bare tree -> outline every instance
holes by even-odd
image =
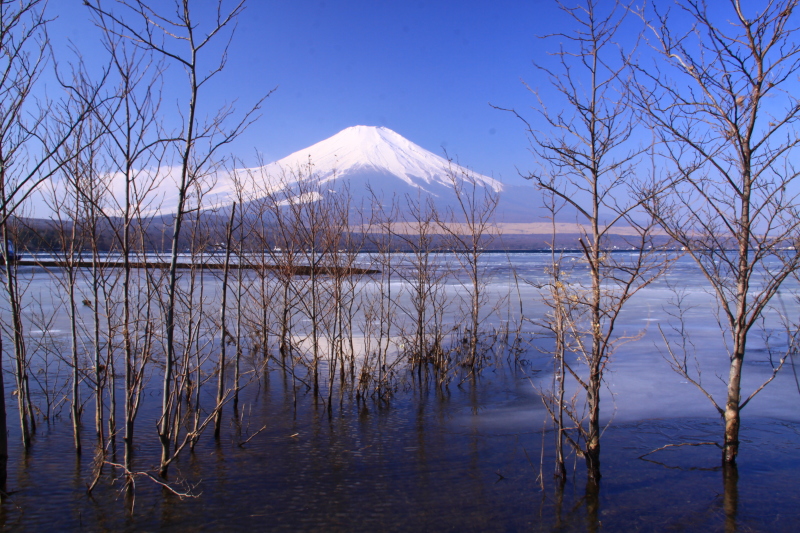
[[[422,192],[415,197],[409,194],[404,198],[407,208],[404,224],[397,226],[398,233],[393,235],[406,250],[402,263],[397,265],[397,276],[408,284],[408,303],[398,306],[409,322],[404,329],[404,351],[407,356],[412,372],[416,371],[419,384],[423,384],[423,370],[432,370],[436,387],[445,387],[451,378],[451,361],[445,342],[450,333],[444,325],[444,315],[448,302],[448,297],[443,287],[450,273],[442,247],[441,230],[437,220],[441,219],[431,198]]]
[[[550,311],[543,321],[544,328],[552,333],[554,342],[551,353],[553,364],[553,372],[552,389],[541,396],[555,427],[555,474],[562,491],[567,477],[564,448],[564,443],[568,426],[565,418],[567,410],[577,413],[576,396],[572,396],[567,405],[566,390],[566,356],[571,348],[570,343],[571,323],[577,318],[579,310],[575,300],[566,289],[570,282],[568,273],[562,273],[562,266],[567,264],[563,251],[557,251],[558,233],[556,219],[560,209],[565,204],[554,194],[545,194],[544,199],[551,214],[552,223],[550,264],[545,289],[548,293],[544,300]]]
[[[264,330],[267,326],[246,331],[247,326],[252,322],[246,319],[249,314],[248,303],[252,303],[251,292],[255,292],[248,280],[253,265],[252,254],[247,251],[245,243],[256,238],[256,218],[253,211],[254,205],[252,196],[246,188],[247,183],[240,174],[233,171],[235,199],[231,207],[232,211],[236,209],[236,220],[232,213],[229,223],[233,230],[228,246],[235,246],[233,251],[236,255],[235,289],[233,296],[235,307],[235,321],[233,335],[235,350],[234,360],[232,410],[236,420],[241,421],[239,405],[242,382],[242,365],[245,348],[249,347],[250,341],[255,339],[255,344],[266,343],[267,339]],[[267,361],[265,357],[260,363],[254,363],[254,370],[257,371],[266,366]],[[256,305],[260,309],[266,308],[270,303],[262,300]],[[269,295],[263,284],[260,291],[262,295]]]
[[[135,420],[141,396],[145,369],[151,354],[152,328],[146,318],[150,316],[152,298],[140,296],[151,294],[154,284],[143,256],[146,246],[147,227],[153,221],[146,215],[155,209],[153,191],[159,183],[159,166],[163,160],[166,143],[158,130],[160,68],[147,53],[140,53],[126,40],[104,31],[104,45],[110,57],[110,74],[116,81],[113,97],[106,99],[96,115],[105,130],[108,180],[121,181],[121,195],[108,195],[109,207],[103,212],[122,260],[121,294],[117,297],[122,307],[120,322],[113,327],[121,328],[121,345],[124,373],[124,467],[132,471]],[[109,435],[113,441],[117,432],[116,413],[116,388],[112,383],[109,401]],[[111,354],[108,365],[108,376],[115,376],[115,358]],[[109,325],[109,347],[115,348],[114,336]],[[144,267],[135,272],[131,265],[137,261]],[[98,13],[97,25],[103,27],[106,23]]]
[[[363,230],[369,226],[361,223],[361,210],[353,207],[348,182],[343,182],[335,189],[329,189],[326,228],[329,236],[324,240],[330,243],[328,256],[325,264],[327,268],[327,303],[329,311],[326,315],[325,325],[330,342],[329,359],[328,413],[332,414],[332,405],[335,377],[337,369],[339,373],[340,407],[344,399],[348,375],[352,384],[355,378],[355,364],[356,352],[353,335],[354,322],[356,318],[357,284],[360,278],[355,271],[357,254],[363,247],[365,237]]]
[[[199,435],[197,430],[203,419],[201,404],[201,388],[209,378],[204,377],[203,366],[213,359],[214,351],[211,347],[219,325],[213,318],[212,306],[208,302],[214,292],[207,287],[205,272],[206,266],[216,266],[214,251],[216,247],[214,241],[216,230],[215,218],[212,213],[205,209],[205,194],[212,186],[203,180],[193,185],[192,201],[196,210],[187,214],[180,246],[189,251],[182,256],[183,262],[177,285],[175,317],[175,354],[172,390],[174,397],[170,439],[177,450],[182,438],[187,439],[193,449]],[[162,314],[166,309],[168,300],[161,299]],[[191,428],[182,437],[181,430],[185,427]]]
[[[306,277],[299,278],[296,271],[291,272],[294,280],[298,282],[295,289],[299,309],[308,319],[310,330],[307,337],[310,344],[310,353],[306,354],[311,359],[306,361],[313,381],[313,393],[316,398],[320,395],[320,367],[324,353],[320,342],[324,333],[323,324],[326,298],[324,272],[326,263],[335,246],[332,233],[328,228],[333,210],[333,201],[329,195],[322,195],[321,185],[314,175],[313,162],[309,160],[302,168],[295,169],[293,184],[285,193],[289,198],[275,206],[280,210],[287,209],[288,220],[291,231],[289,248],[293,248],[302,265]]]
[[[627,12],[624,6],[616,3],[609,8],[594,0],[589,0],[575,8],[560,5],[575,27],[574,31],[548,36],[562,41],[553,68],[538,67],[561,98],[564,107],[550,107],[537,93],[539,117],[545,128],[540,129],[528,124],[534,154],[540,159],[543,168],[529,176],[538,187],[573,212],[582,234],[579,241],[584,261],[579,269],[572,268],[554,256],[548,297],[573,301],[568,307],[553,301],[555,327],[570,338],[561,340],[561,349],[568,348],[578,356],[574,363],[558,354],[568,373],[585,396],[585,415],[581,404],[566,404],[559,399],[556,406],[559,418],[562,411],[572,420],[572,431],[564,431],[565,438],[586,462],[589,486],[598,484],[600,477],[601,391],[610,357],[621,343],[636,337],[637,333],[617,332],[617,320],[628,300],[662,271],[667,263],[663,255],[653,255],[653,224],[640,221],[639,201],[631,199],[641,147],[633,141],[636,119],[629,104],[625,76],[631,56],[622,53],[616,41],[623,27]],[[623,245],[638,252],[629,259],[612,255],[610,238],[613,233],[628,233]],[[570,284],[563,283],[570,276]]]
[[[17,376],[23,444],[27,450],[35,421],[28,405],[24,399],[28,394],[28,378],[23,363],[25,353],[14,269],[10,267],[7,243],[10,237],[8,221],[39,185],[53,175],[58,169],[53,157],[71,135],[76,122],[58,124],[57,111],[60,107],[54,102],[33,99],[32,94],[48,58],[48,44],[45,28],[47,20],[44,14],[45,0],[26,0],[18,2],[0,2],[0,140],[0,238],[4,244],[0,248],[6,267],[4,271],[4,285],[11,310],[13,348],[17,374],[22,369],[23,374]],[[7,457],[6,422],[4,391],[0,382],[0,490],[5,486]],[[79,121],[85,118],[85,113],[70,117]]]
[[[222,285],[222,293],[220,307],[220,329],[221,333],[218,368],[217,401],[218,405],[222,403],[225,393],[226,386],[225,373],[227,361],[226,352],[229,336],[237,345],[239,338],[233,338],[229,333],[227,325],[228,307],[227,303],[228,287],[228,283],[230,268],[230,262],[232,250],[232,237],[235,230],[241,228],[234,228],[234,224],[237,205],[235,201],[231,206],[230,211],[230,218],[226,227],[225,250],[225,254],[223,266]],[[220,435],[222,410],[217,408],[215,419],[214,430],[214,438],[219,439]]]
[[[268,212],[266,224],[262,231],[271,235],[262,234],[268,245],[267,250],[277,279],[279,304],[274,307],[280,364],[285,376],[288,369],[291,375],[294,407],[297,402],[297,383],[304,381],[296,375],[295,367],[298,360],[294,338],[295,315],[299,313],[300,305],[300,288],[295,276],[302,260],[303,244],[298,238],[300,220],[298,216],[301,210],[295,204],[312,195],[308,185],[301,179],[297,182],[297,186],[293,187],[291,177],[299,177],[295,175],[268,176],[258,173],[257,180],[263,184],[260,190],[264,192],[264,204],[262,208]]]
[[[101,285],[106,286],[99,259],[103,202],[107,196],[108,176],[102,172],[100,166],[103,138],[106,132],[100,116],[104,98],[99,95],[107,80],[107,71],[103,71],[96,81],[89,80],[82,59],[79,55],[67,74],[56,73],[62,85],[70,88],[70,94],[62,109],[55,113],[61,125],[69,134],[55,153],[54,162],[60,169],[60,179],[49,183],[50,198],[49,204],[56,217],[59,236],[59,250],[52,250],[55,256],[60,256],[64,263],[64,275],[61,281],[65,290],[70,319],[71,343],[70,357],[72,369],[72,415],[75,450],[81,454],[80,422],[83,406],[80,396],[80,384],[85,380],[94,385],[96,433],[98,437],[99,450],[103,451],[105,438],[103,425],[105,368],[101,338],[101,320],[105,303],[101,298]],[[94,369],[93,376],[83,370],[82,351],[79,347],[87,326],[80,316],[78,300],[92,311],[90,342]],[[91,253],[90,288],[89,294],[81,293],[80,287],[86,251]]]
[[[373,229],[372,244],[375,249],[373,261],[381,272],[376,282],[380,290],[365,303],[365,335],[367,342],[371,342],[374,335],[370,335],[372,323],[376,323],[377,335],[375,348],[377,373],[372,391],[379,400],[387,401],[391,391],[391,383],[394,366],[401,362],[401,358],[395,357],[393,362],[389,358],[392,350],[397,319],[397,309],[396,294],[393,290],[396,266],[395,261],[396,255],[393,242],[400,219],[398,198],[394,196],[387,200],[370,188],[372,208],[371,225]],[[359,379],[365,393],[369,390],[371,373],[367,366]],[[371,350],[365,352],[365,364],[369,355]]]
[[[469,327],[464,327],[464,332],[468,353],[463,365],[468,368],[473,375],[480,370],[479,344],[487,300],[485,292],[486,278],[486,270],[481,262],[485,251],[499,234],[498,228],[494,223],[494,216],[499,200],[499,191],[493,189],[491,184],[485,183],[479,184],[474,176],[463,170],[459,173],[451,166],[448,170],[448,177],[453,187],[457,205],[456,210],[450,214],[450,220],[440,221],[440,226],[444,234],[448,236],[448,247],[452,249],[461,268],[467,275],[467,282],[462,284],[468,295],[468,310],[465,314],[469,317]],[[496,307],[502,302],[495,302]]]
[[[276,333],[274,323],[280,313],[278,304],[279,274],[279,263],[275,239],[276,230],[275,225],[274,199],[270,189],[269,180],[257,172],[249,171],[235,173],[237,181],[237,193],[240,197],[240,204],[247,204],[248,230],[248,237],[245,243],[244,232],[240,237],[240,260],[248,265],[256,280],[245,293],[250,305],[245,306],[246,314],[243,318],[252,335],[253,344],[252,359],[254,371],[259,372],[266,369],[272,355],[270,338],[285,338]],[[285,369],[284,360],[280,363]],[[260,166],[265,166],[262,160]]]
[[[735,0],[710,8],[704,1],[676,1],[679,17],[657,9],[640,13],[650,30],[648,34],[656,54],[652,61],[637,64],[637,102],[658,138],[662,172],[643,196],[650,199],[646,207],[668,234],[694,259],[715,294],[729,365],[724,402],[717,399],[699,380],[699,376],[677,365],[676,369],[701,390],[724,420],[723,463],[733,465],[739,450],[740,411],[777,374],[787,355],[776,361],[766,381],[744,396],[741,389],[742,372],[751,333],[760,328],[760,321],[784,280],[800,266],[798,195],[795,187],[798,174],[791,157],[799,141],[795,131],[800,112],[800,101],[793,86],[800,70],[797,0],[770,1],[758,7]]]
[[[186,215],[197,208],[192,202],[191,193],[203,178],[214,172],[220,163],[216,158],[220,148],[235,139],[251,121],[252,114],[259,108],[260,102],[230,127],[225,126],[226,119],[234,112],[226,106],[205,122],[199,112],[201,88],[225,67],[227,46],[223,50],[215,67],[209,70],[200,69],[199,61],[211,43],[222,37],[224,32],[233,25],[245,6],[243,0],[230,9],[224,9],[222,0],[218,1],[209,26],[202,31],[193,14],[189,0],[180,0],[172,13],[155,9],[141,1],[124,0],[117,3],[122,14],[106,8],[101,0],[85,4],[107,23],[104,31],[129,37],[135,45],[164,57],[167,61],[176,63],[185,71],[188,95],[183,112],[184,122],[175,136],[179,162],[177,170],[177,203],[174,215],[165,311],[165,332],[166,356],[162,395],[162,411],[159,423],[159,436],[162,446],[160,474],[166,476],[171,459],[170,442],[176,399],[172,386],[176,354],[176,317],[179,244]]]
[[[82,127],[77,129],[77,137],[74,142],[65,146],[63,180],[58,184],[52,183],[49,204],[51,209],[55,214],[55,222],[59,236],[58,249],[53,251],[53,255],[59,258],[63,265],[62,276],[59,280],[63,287],[66,307],[68,311],[70,327],[70,346],[69,363],[72,369],[71,394],[71,415],[73,430],[74,447],[77,454],[81,455],[81,420],[83,408],[80,398],[80,385],[84,379],[81,373],[81,320],[79,316],[79,272],[84,244],[83,219],[83,193],[86,183],[94,177],[86,174],[86,160],[81,153],[76,158],[72,153],[84,140],[80,138],[84,133]]]

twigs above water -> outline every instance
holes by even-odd
[[[163,481],[146,471],[130,471],[122,464],[106,461],[105,464],[121,470],[126,479],[126,486],[130,486],[133,489],[135,488],[135,482],[136,478],[144,478],[160,486],[168,492],[176,496],[182,500],[186,498],[198,498],[202,493],[196,494],[192,492],[200,483],[190,484],[186,482],[182,482],[174,484]],[[135,494],[135,490],[130,490],[131,494]],[[186,487],[180,489],[175,487],[180,486]],[[133,509],[133,505],[131,505],[131,512]]]
[[[657,452],[662,451],[669,448],[673,448],[687,446],[706,446],[711,445],[721,449],[723,448],[716,442],[708,442],[690,443],[686,442],[688,443],[668,444],[660,447],[638,457],[638,459],[643,459],[648,456]]]
[[[248,443],[254,438],[262,432],[267,429],[268,425],[265,425],[262,427],[257,431],[251,435],[245,440],[241,442],[237,443],[239,447],[243,447]]]

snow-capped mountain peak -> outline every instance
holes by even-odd
[[[503,188],[500,182],[489,177],[473,173],[415,144],[388,128],[359,125],[347,128],[331,137],[292,154],[266,167],[263,173],[274,177],[300,171],[322,182],[335,178],[344,178],[356,173],[371,172],[377,174],[393,175],[412,186],[425,188],[425,184],[438,183],[451,185],[449,174],[461,178],[468,176],[481,185],[490,187],[499,193]],[[313,165],[308,173],[308,164]]]
[[[318,186],[335,180],[339,185],[346,183],[350,194],[356,202],[366,203],[374,192],[387,198],[395,196],[400,198],[422,194],[444,201],[453,196],[454,181],[473,183],[499,193],[505,190],[504,185],[495,179],[473,172],[425,149],[387,128],[360,125],[347,128],[329,138],[261,167],[235,170],[232,174],[219,176],[211,189],[204,192],[201,209],[224,207],[237,199],[247,201],[280,191],[290,194],[301,189],[300,183],[315,183],[318,194],[325,194],[324,190],[338,188],[333,185],[322,188]],[[161,213],[170,212],[177,207],[177,191],[169,186],[170,178],[164,180],[165,189],[159,204]]]

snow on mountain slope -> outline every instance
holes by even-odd
[[[336,180],[344,180],[371,175],[374,179],[370,186],[379,190],[396,188],[398,184],[391,183],[392,179],[401,180],[406,186],[435,195],[442,185],[452,189],[451,175],[463,179],[466,175],[480,186],[489,187],[496,192],[501,192],[504,187],[499,181],[470,171],[417,145],[386,127],[353,126],[309,147],[296,152],[282,159],[259,168],[238,170],[238,174],[244,185],[244,191],[247,196],[257,195],[259,190],[272,190],[289,187],[299,181],[313,180],[321,184]],[[234,195],[235,186],[232,177],[223,177],[206,198],[214,204],[219,205],[232,202]]]
[[[267,165],[218,174],[214,184],[204,192],[201,209],[223,209],[234,201],[251,201],[281,191],[283,199],[297,193],[316,200],[327,194],[346,187],[354,209],[367,209],[376,197],[386,204],[394,197],[401,205],[408,205],[406,199],[429,198],[439,212],[460,212],[460,207],[453,191],[454,179],[476,184],[479,196],[483,187],[499,194],[500,201],[494,219],[504,222],[540,222],[543,216],[538,192],[531,186],[508,186],[490,177],[473,172],[425,149],[385,127],[352,126],[331,137]],[[170,172],[163,181],[157,193],[158,214],[173,213],[177,207],[176,172]],[[195,198],[190,198],[188,208],[197,208]]]
[[[294,153],[272,165],[282,168],[299,168],[311,161],[319,175],[318,179],[323,182],[333,178],[335,172],[340,178],[359,171],[372,171],[396,176],[410,185],[419,187],[436,182],[449,185],[448,170],[460,175],[467,171],[456,164],[426,150],[385,127],[355,126],[346,129],[333,136],[310,147]],[[500,192],[503,188],[501,183],[491,178],[477,174],[470,175],[482,185],[491,187],[495,192]]]
[[[474,182],[479,199],[487,188],[500,196],[493,218],[497,223],[534,224],[550,221],[550,214],[543,207],[540,192],[530,185],[508,185],[490,177],[473,172],[425,149],[385,127],[352,126],[331,137],[274,162],[260,167],[219,172],[215,175],[202,176],[199,186],[190,188],[185,210],[225,210],[233,201],[250,202],[274,193],[279,203],[316,201],[338,190],[348,190],[352,212],[368,213],[378,202],[388,208],[392,202],[401,210],[409,208],[409,202],[430,201],[439,213],[453,213],[457,218],[462,210],[454,192],[454,180],[461,180],[468,195]],[[147,193],[140,210],[143,215],[168,217],[177,210],[179,167],[160,167],[157,176],[150,176],[148,170],[140,171],[138,189]],[[113,177],[109,186],[108,212],[118,215],[122,213],[121,203],[125,195],[123,175]],[[576,213],[563,208],[555,219],[560,222],[576,222]],[[198,190],[202,199],[198,204]],[[56,182],[56,188],[65,186]]]

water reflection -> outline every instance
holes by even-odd
[[[600,481],[596,480],[588,480],[586,483],[584,500],[586,511],[586,531],[593,533],[596,533],[601,524],[599,519],[600,513]]]
[[[725,463],[722,468],[723,482],[723,507],[725,515],[725,531],[729,533],[737,531],[738,489],[739,476],[738,473],[738,466],[735,464],[729,464]]]
[[[0,522],[6,529],[185,530],[265,529],[278,530],[460,530],[607,531],[788,529],[800,520],[800,496],[795,489],[800,470],[796,457],[800,446],[793,376],[781,376],[745,412],[739,469],[721,469],[718,449],[708,446],[666,450],[648,463],[637,458],[668,443],[715,441],[722,432],[719,422],[689,387],[670,374],[653,345],[652,331],[647,331],[642,341],[621,348],[608,379],[608,406],[616,405],[616,418],[603,435],[603,484],[586,485],[582,459],[568,456],[568,479],[552,479],[554,435],[541,428],[547,416],[532,384],[549,379],[541,355],[533,346],[519,365],[513,358],[499,360],[478,376],[464,376],[443,389],[432,384],[433,376],[418,374],[398,387],[390,401],[338,394],[332,410],[293,378],[291,366],[275,362],[243,391],[237,411],[226,405],[220,441],[204,434],[193,451],[180,457],[171,476],[172,483],[188,482],[197,498],[182,499],[141,477],[135,493],[123,490],[124,480],[108,464],[91,499],[85,490],[93,480],[91,431],[85,432],[85,455],[75,459],[67,410],[39,426],[30,455],[19,450],[19,429],[10,423],[11,456],[9,478],[12,498],[0,505]],[[156,433],[158,390],[148,389],[136,429],[135,466],[149,471],[159,463]],[[656,284],[635,301],[623,327],[638,331],[643,316],[650,316],[650,306],[663,300]],[[716,354],[701,354],[709,375],[713,375]],[[113,463],[123,454],[121,441],[107,450]],[[697,322],[702,328],[709,321],[698,312]],[[542,270],[533,259],[528,266],[530,272]],[[14,421],[18,414],[13,406],[7,419]],[[686,416],[674,419],[652,419],[656,416]],[[525,294],[525,302],[535,302],[534,295]],[[543,487],[536,477],[546,471]],[[93,419],[89,403],[85,420]]]
[[[184,479],[197,484],[198,498],[182,500],[139,478],[135,501],[110,480],[111,468],[91,499],[85,496],[91,457],[73,458],[68,420],[55,421],[48,431],[40,430],[33,453],[16,455],[12,461],[15,496],[1,507],[5,527],[108,530],[177,529],[207,530],[257,528],[284,530],[410,530],[414,529],[632,531],[689,527],[732,530],[769,524],[772,529],[800,519],[794,487],[800,468],[794,458],[800,445],[798,424],[766,421],[746,434],[749,452],[742,458],[744,470],[719,471],[719,451],[714,447],[696,447],[662,452],[661,465],[638,460],[639,456],[669,441],[701,439],[718,428],[718,421],[693,419],[611,426],[604,436],[604,474],[602,485],[585,485],[581,461],[570,457],[570,477],[562,483],[546,474],[543,490],[536,479],[540,464],[551,473],[552,456],[549,436],[530,429],[542,425],[531,417],[526,424],[498,422],[497,410],[520,399],[513,391],[514,380],[486,379],[475,388],[467,382],[443,396],[434,390],[414,390],[397,398],[390,408],[354,401],[330,417],[324,404],[315,404],[312,395],[299,394],[296,414],[291,387],[276,370],[264,385],[243,396],[242,411],[252,418],[249,426],[232,423],[223,427],[222,440],[201,439],[195,450],[177,461],[173,481]],[[137,452],[138,466],[157,465],[158,449],[143,438]],[[262,422],[269,427],[243,446],[238,444],[262,427]],[[771,500],[776,491],[787,495],[778,509]],[[737,480],[742,476],[750,480],[752,490],[742,491]],[[153,418],[142,424],[142,434],[155,426]],[[721,503],[719,499],[720,475],[725,485]],[[52,450],[58,450],[61,460],[53,461]]]

